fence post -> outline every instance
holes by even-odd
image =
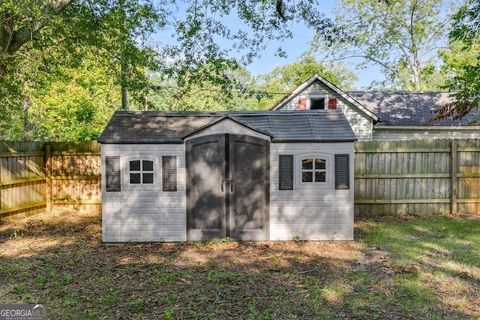
[[[52,167],[51,146],[50,144],[46,143],[45,146],[45,167],[46,189],[46,211],[48,212],[51,210],[52,206],[52,177],[51,179]]]
[[[457,144],[455,140],[456,139],[452,139],[451,144],[451,148],[450,152],[451,160],[450,177],[451,185],[451,204],[450,211],[451,215],[457,215],[457,176],[458,166],[457,162],[458,158],[457,151]]]

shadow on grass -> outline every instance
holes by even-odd
[[[365,243],[367,248],[377,247],[388,253],[390,264],[390,271],[397,271],[393,279],[405,293],[415,295],[423,305],[429,305],[431,301],[437,300],[445,310],[457,309],[463,311],[466,318],[480,318],[480,221],[476,219],[423,218],[411,220],[389,219],[380,222],[364,221],[357,223],[357,229],[358,237]],[[399,297],[403,304],[411,304],[411,299],[404,299]]]
[[[67,216],[60,216],[54,219],[31,219],[24,223],[6,223],[0,226],[0,302],[32,302],[43,303],[48,307],[51,318],[74,319],[98,318],[117,319],[241,318],[262,319],[330,319],[345,318],[368,319],[441,318],[464,319],[473,317],[470,310],[452,308],[423,281],[423,272],[430,272],[433,267],[422,262],[420,257],[430,251],[432,244],[450,252],[463,249],[464,253],[451,255],[452,262],[467,264],[478,256],[479,239],[463,234],[459,243],[452,241],[449,236],[435,240],[441,234],[449,235],[452,230],[460,230],[456,220],[441,220],[437,223],[409,222],[361,223],[358,229],[361,242],[281,242],[245,243],[227,242],[160,244],[133,244],[105,245],[101,243],[101,229],[99,216],[90,216],[73,220]],[[421,267],[418,273],[398,271],[391,264],[415,264]],[[371,247],[379,247],[385,250],[388,257],[382,260],[370,259],[378,250]],[[471,278],[465,282],[471,287],[476,287]],[[478,231],[478,224],[466,231]],[[439,267],[433,272],[448,272]]]

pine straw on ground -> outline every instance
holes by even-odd
[[[404,220],[364,221],[356,223],[356,242],[280,242],[240,243],[228,241],[201,243],[105,245],[101,243],[101,221],[100,216],[65,210],[18,220],[0,222],[0,303],[40,303],[47,306],[50,319],[336,319],[441,319],[471,319],[480,317],[480,221],[476,219],[455,219],[439,218]]]

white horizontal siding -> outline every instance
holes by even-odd
[[[353,164],[354,160],[353,143],[285,143],[279,144],[273,143],[271,147],[270,219],[270,240],[290,240],[297,237],[308,240],[353,240]],[[327,166],[327,180],[330,179],[330,183],[319,185],[308,186],[300,182],[300,168],[299,163],[303,155],[316,155],[323,156],[328,155]],[[350,154],[350,171],[351,175],[350,182],[351,190],[334,190],[334,165],[333,160],[335,154],[346,154]],[[280,154],[293,154],[295,163],[294,178],[294,190],[278,190],[278,158]]]
[[[136,241],[140,242],[151,241],[186,241],[186,219],[185,166],[184,145],[160,145],[150,144],[146,145],[118,144],[113,145],[105,144],[101,147],[102,161],[102,210],[103,242],[123,242]],[[128,185],[128,160],[147,158],[154,160],[155,184],[151,186]],[[105,192],[104,163],[105,156],[120,156],[121,164],[121,192]],[[161,185],[162,173],[162,156],[177,156],[177,192],[164,192]]]
[[[271,148],[271,161],[270,228],[270,240],[290,240],[295,237],[314,240],[347,240],[353,238],[353,178],[351,178],[351,190],[334,190],[333,177],[333,155],[337,153],[347,153],[351,155],[350,170],[353,174],[353,143],[301,143],[283,144],[272,143]],[[102,145],[102,164],[106,156],[119,156],[124,160],[140,155],[147,154],[156,159],[157,180],[161,182],[161,156],[166,155],[177,155],[178,192],[162,192],[160,182],[151,190],[134,190],[125,185],[126,181],[122,178],[122,192],[105,192],[104,178],[102,179],[103,197],[103,241],[108,242],[151,241],[182,241],[186,239],[185,157],[183,145]],[[278,191],[278,156],[278,154],[294,154],[296,163],[305,154],[313,155],[318,154],[330,156],[327,166],[330,182],[320,187],[309,187],[298,183],[299,176],[298,167],[295,173],[295,185],[292,191]],[[128,170],[124,166],[126,162],[122,161],[122,171]]]
[[[343,103],[339,103],[339,108],[341,108],[345,115],[352,129],[356,136],[360,140],[371,140],[372,138],[373,124],[373,120],[369,117],[360,112],[355,108],[347,105]]]
[[[386,140],[384,141],[393,140],[402,140],[425,139],[450,139],[454,138],[459,139],[480,139],[480,129],[456,129],[454,128],[446,130],[435,129],[434,127],[422,129],[414,129],[404,130],[406,129],[398,130],[393,125],[391,129],[376,129],[374,128],[372,140]]]

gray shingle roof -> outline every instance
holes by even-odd
[[[240,112],[193,112],[177,113],[148,111],[144,112],[127,112],[119,111],[115,113],[99,139],[100,143],[183,143],[184,137],[224,117],[228,117],[253,129],[271,136],[273,142],[318,142],[341,141],[355,141],[356,138],[344,114],[339,110],[316,110],[303,112],[287,111]]]
[[[379,116],[379,121],[376,125],[389,126],[467,126],[472,120],[480,118],[480,114],[472,112],[460,120],[454,120],[450,118],[438,121],[431,121],[435,114],[433,111],[438,107],[444,105],[452,100],[448,92],[427,92],[423,93],[415,92],[393,92],[371,91],[354,91],[346,93],[350,96]]]

